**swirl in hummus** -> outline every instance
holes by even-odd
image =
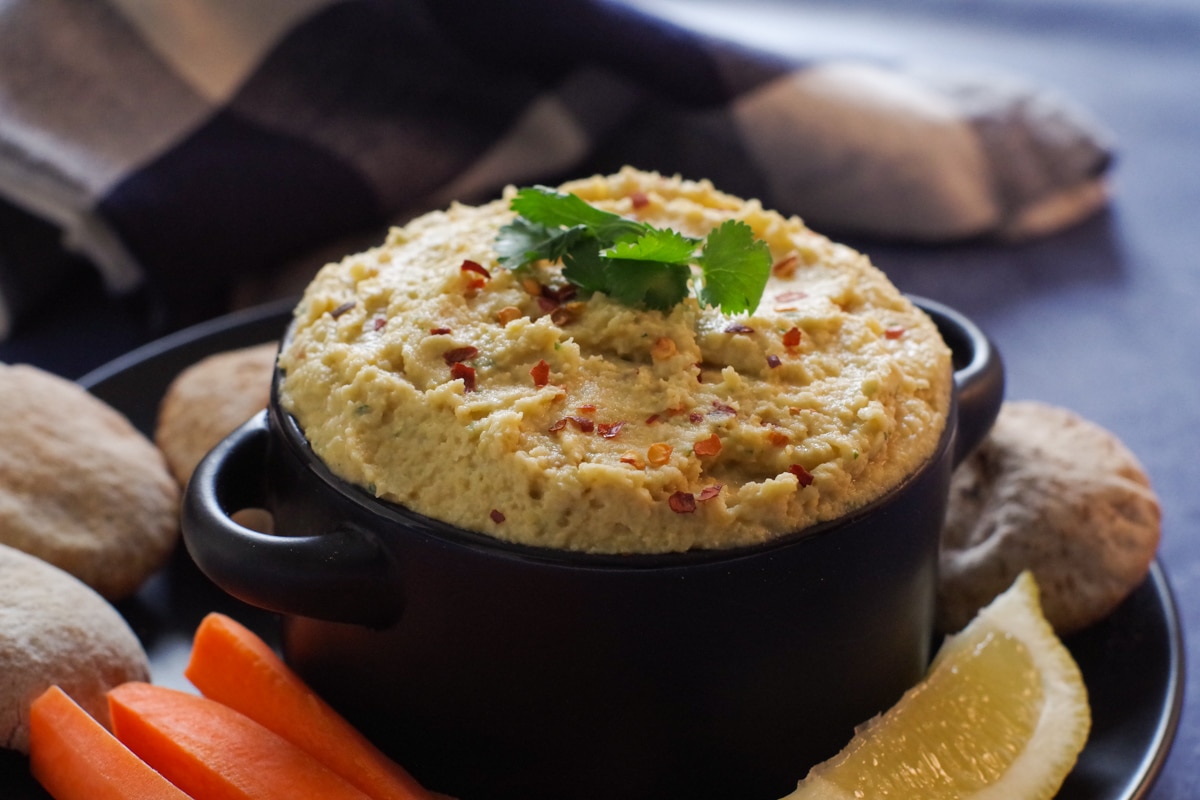
[[[512,542],[559,549],[608,553],[650,553],[760,543],[844,514],[896,486],[934,453],[947,420],[952,384],[951,355],[933,323],[859,253],[813,232],[801,222],[716,190],[712,185],[628,169],[560,186],[598,207],[698,238],[728,218],[742,219],[769,245],[775,266],[756,312],[732,318],[689,298],[668,312],[626,307],[598,293],[587,298],[563,281],[560,264],[540,263],[530,271],[513,272],[496,264],[495,236],[514,217],[506,197],[481,206],[453,205],[392,230],[383,245],[322,268],[296,308],[296,325],[281,354],[283,407],[296,418],[316,454],[340,477],[425,515]]]

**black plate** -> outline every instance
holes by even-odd
[[[1137,800],[1146,797],[1163,764],[1177,728],[1183,697],[1183,646],[1174,600],[1162,567],[1155,562],[1146,581],[1106,620],[1064,640],[1082,670],[1092,703],[1093,725],[1089,742],[1058,796],[1059,800]],[[80,383],[128,416],[144,432],[152,432],[160,399],[173,378],[184,368],[209,354],[280,338],[294,304],[290,300],[237,313],[185,330],[138,349],[82,377]],[[142,640],[150,656],[154,682],[187,689],[182,673],[195,627],[206,612],[217,609],[238,618],[273,642],[278,641],[274,616],[232,600],[200,574],[181,549],[169,565],[120,608]],[[48,797],[29,776],[26,759],[9,753],[0,755],[0,783],[5,797],[20,800]]]

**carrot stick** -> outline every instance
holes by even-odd
[[[174,689],[132,681],[109,690],[108,697],[114,733],[128,747],[177,786],[200,800],[370,800],[367,796],[305,752],[241,714],[214,701]]]
[[[191,656],[184,674],[203,695],[239,711],[308,752],[376,800],[428,800],[435,796],[423,788],[409,773],[384,754],[303,682],[261,638],[238,622],[220,613],[209,613],[200,624],[194,638]]]
[[[30,765],[33,776],[55,800],[189,800],[188,796],[139,758],[57,686],[52,686],[31,703],[29,722],[30,730]]]

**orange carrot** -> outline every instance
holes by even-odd
[[[384,754],[305,684],[259,636],[227,616],[211,612],[198,626],[185,675],[203,695],[239,711],[303,749],[376,800],[428,800],[433,797],[409,773]]]
[[[188,796],[139,758],[57,686],[52,686],[32,702],[30,710],[30,765],[33,776],[57,800],[189,800]]]
[[[116,687],[107,693],[114,734],[140,757],[177,786],[200,800],[370,800],[367,796],[305,752],[245,716],[214,701],[174,689],[134,681]]]

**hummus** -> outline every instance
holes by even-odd
[[[653,553],[756,544],[844,514],[893,488],[933,454],[947,420],[952,382],[951,354],[930,319],[903,296],[865,256],[811,231],[801,222],[716,190],[708,181],[692,182],[626,169],[615,175],[579,180],[560,187],[603,209],[699,238],[728,218],[743,220],[769,245],[775,265],[761,303],[754,314],[731,317],[689,298],[667,312],[622,306],[602,294],[572,294],[557,264],[540,263],[524,274],[497,265],[494,243],[498,229],[512,220],[511,195],[479,207],[457,204],[392,230],[383,245],[322,268],[297,306],[295,328],[281,355],[283,407],[296,418],[315,452],[336,474],[382,498],[438,519],[511,542],[561,549],[609,553]]]

